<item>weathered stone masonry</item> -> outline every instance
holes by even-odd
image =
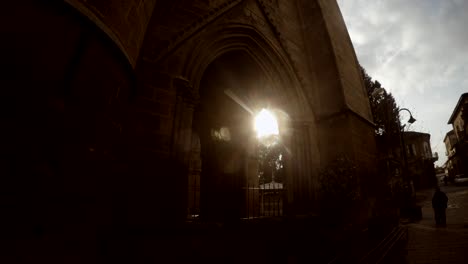
[[[203,99],[200,94],[203,79],[209,66],[234,52],[246,55],[246,66],[254,64],[266,86],[252,92],[260,102],[264,99],[287,116],[282,122],[283,139],[290,151],[287,163],[288,206],[292,215],[313,212],[317,205],[318,171],[338,157],[346,156],[356,162],[363,173],[372,173],[375,154],[371,114],[355,54],[336,1],[320,0],[277,1],[273,0],[162,1],[138,0],[127,1],[79,0],[42,2],[26,1],[21,4],[9,3],[2,10],[1,30],[5,40],[0,45],[7,54],[1,63],[9,69],[4,75],[2,122],[8,135],[3,139],[3,170],[8,179],[2,186],[12,191],[3,194],[20,203],[29,204],[30,199],[40,198],[50,214],[42,214],[42,218],[18,223],[16,228],[33,227],[37,222],[58,223],[71,233],[79,224],[73,220],[77,214],[84,219],[93,217],[97,211],[99,218],[83,222],[90,226],[112,229],[107,223],[147,228],[162,222],[168,224],[183,223],[187,212],[187,181],[192,144],[195,111]],[[34,204],[29,209],[20,214],[33,214]],[[70,214],[59,214],[60,210],[69,210]],[[94,236],[91,232],[81,236]],[[225,69],[237,70],[230,66]]]

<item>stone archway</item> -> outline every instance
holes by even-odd
[[[194,120],[194,132],[199,136],[201,145],[201,184],[200,203],[201,215],[204,219],[231,221],[247,216],[247,211],[258,210],[253,208],[246,208],[246,183],[251,166],[255,166],[255,139],[253,133],[253,114],[260,107],[273,106],[274,100],[268,100],[271,95],[268,86],[269,82],[260,68],[245,51],[238,50],[226,53],[220,56],[209,65],[204,74],[200,84],[200,102],[195,111]]]
[[[178,6],[173,12],[184,15],[186,10],[203,6],[210,10],[197,19],[188,18],[184,26],[171,19],[162,17],[149,21],[147,34],[135,69],[141,84],[137,106],[151,113],[160,129],[144,128],[156,139],[148,151],[164,157],[160,160],[170,160],[180,165],[181,172],[176,174],[167,168],[174,176],[170,178],[178,192],[177,197],[181,197],[179,181],[187,182],[185,178],[189,171],[193,113],[199,98],[200,85],[205,72],[211,63],[224,54],[235,51],[244,51],[251,59],[275,85],[270,87],[275,106],[287,113],[286,123],[281,126],[287,128],[286,136],[292,161],[288,169],[289,179],[288,202],[295,207],[294,213],[307,213],[314,210],[318,186],[318,171],[340,156],[349,156],[364,168],[372,168],[373,147],[368,147],[368,138],[372,137],[369,106],[357,68],[357,62],[336,3],[325,1],[301,1],[297,0],[278,4],[259,1],[231,1],[223,3],[215,1],[199,6],[200,0]]]
[[[244,25],[224,25],[221,29],[208,33],[218,37],[211,38],[208,44],[206,36],[193,47],[187,61],[184,76],[188,76],[187,80],[193,84],[191,90],[200,100],[201,104],[209,105],[209,110],[221,115],[230,115],[226,113],[219,113],[215,102],[223,102],[227,100],[224,104],[232,104],[233,111],[250,115],[244,108],[246,104],[258,111],[263,107],[274,107],[279,115],[283,143],[288,151],[290,159],[284,161],[288,164],[286,172],[287,175],[285,185],[289,187],[286,200],[299,208],[301,203],[310,207],[315,196],[314,171],[311,160],[311,152],[317,153],[316,149],[316,143],[310,139],[310,127],[313,123],[306,125],[297,119],[307,117],[313,121],[313,114],[308,106],[298,81],[287,61],[275,47],[273,43],[269,43],[254,28]],[[223,128],[222,124],[207,124],[205,120],[205,132],[199,127],[195,129],[197,133],[205,133],[205,138],[200,134],[203,156],[203,143],[210,145],[207,141],[212,130]],[[224,93],[225,87],[212,87],[218,84],[228,86],[237,99],[230,98]],[[201,125],[200,119],[206,118],[195,113],[194,128]],[[207,84],[207,77],[212,74],[217,77],[216,84]],[[221,89],[215,95],[208,93],[203,89],[217,89]],[[181,115],[188,115],[191,111],[180,110]],[[234,88],[242,77],[244,83]],[[187,131],[187,127],[180,127],[179,131]],[[223,70],[228,71],[222,80]],[[244,151],[252,146],[244,146]],[[207,99],[211,96],[218,99]],[[251,128],[248,123],[245,128]],[[248,163],[247,158],[243,162]],[[203,194],[201,200],[203,204]]]
[[[243,177],[246,151],[250,130],[249,124],[250,114],[237,103],[227,96],[225,91],[236,86],[240,87],[246,84],[240,79],[245,76],[245,72],[240,72],[238,63],[231,61],[229,66],[220,64],[229,60],[225,58],[219,58],[209,66],[202,79],[200,93],[200,103],[195,111],[194,130],[200,136],[202,165],[201,176],[201,216],[210,219],[220,218],[225,221],[238,218],[239,210],[239,192],[240,182]],[[250,62],[243,62],[244,66],[250,67]]]
[[[204,73],[209,65],[220,56],[228,52],[240,50],[249,55],[251,60],[256,63],[266,76],[270,79],[273,85],[271,91],[275,98],[280,99],[277,103],[281,103],[283,108],[292,116],[298,116],[306,114],[313,116],[305,96],[302,91],[300,82],[283,51],[273,42],[267,40],[269,39],[254,27],[250,25],[237,23],[229,23],[216,26],[193,39],[187,45],[191,46],[190,50],[183,64],[184,66],[180,73],[192,82],[194,90],[197,92]],[[294,100],[295,103],[290,103]]]

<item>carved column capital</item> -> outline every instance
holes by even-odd
[[[286,125],[288,129],[298,130],[302,130],[314,126],[314,122],[313,120],[303,119],[291,119],[293,120],[288,120],[288,123],[287,121]]]
[[[193,107],[199,103],[199,96],[190,82],[190,81],[185,78],[180,76],[177,76],[173,78],[173,85],[176,89],[177,93],[177,97],[178,99],[183,101],[187,106]]]

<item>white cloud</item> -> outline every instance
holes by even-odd
[[[431,133],[433,152],[438,151],[440,159],[437,164],[442,164],[446,159],[444,155],[446,149],[442,143],[445,133],[451,129],[447,122],[460,95],[468,90],[468,58],[468,34],[466,30],[468,23],[468,1],[458,0],[416,0],[412,1],[402,0],[385,1],[381,0],[338,0],[359,60],[361,64],[373,78],[378,80],[388,90],[393,93],[400,106],[410,108],[418,121],[412,126],[413,130]]]

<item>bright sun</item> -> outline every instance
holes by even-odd
[[[260,138],[266,137],[272,135],[277,135],[279,134],[278,125],[277,121],[274,115],[269,111],[265,109],[262,109],[256,116],[254,122],[254,128],[257,133],[257,137]]]

